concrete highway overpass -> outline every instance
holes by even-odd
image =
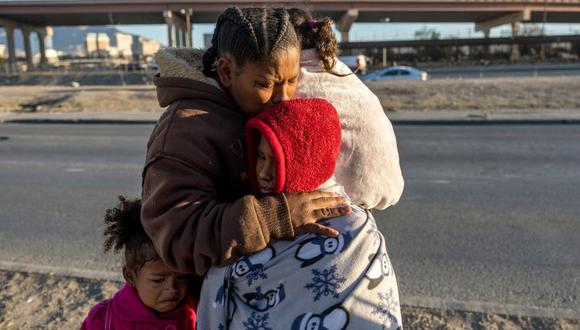
[[[364,1],[330,0],[311,0],[307,7],[320,15],[331,16],[337,20],[346,15],[355,17],[355,22],[384,22],[386,18],[391,22],[468,22],[486,24],[504,24],[518,17],[523,21],[542,22],[544,13],[547,12],[547,22],[567,23],[580,22],[580,0],[410,0],[372,0]],[[250,0],[227,1],[221,0],[207,1],[177,0],[0,0],[0,18],[35,25],[97,25],[120,24],[158,24],[165,23],[164,12],[171,11],[179,13],[183,10],[191,10],[191,23],[210,23],[215,21],[220,12],[231,5],[244,6],[305,6],[303,1],[270,1]]]
[[[201,1],[181,0],[0,0],[0,25],[7,30],[10,65],[14,64],[14,54],[13,35],[14,29],[21,29],[25,38],[25,47],[30,54],[30,33],[39,33],[41,60],[45,64],[43,40],[47,33],[46,27],[51,26],[105,25],[128,24],[167,24],[169,44],[175,46],[192,46],[191,24],[215,22],[220,12],[230,6],[273,6],[304,7],[304,1],[287,2],[251,0],[226,1],[222,0]],[[415,0],[411,1],[399,0],[376,0],[358,1],[336,0],[311,0],[306,7],[319,16],[329,16],[334,19],[343,41],[348,41],[350,27],[355,22],[399,22],[448,23],[475,23],[477,31],[482,31],[487,37],[491,28],[506,24],[512,24],[513,31],[517,33],[520,22],[575,23],[580,23],[580,0]],[[31,54],[26,59],[31,64]]]

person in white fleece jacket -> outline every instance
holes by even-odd
[[[336,180],[344,186],[347,193],[355,203],[370,209],[384,209],[398,202],[403,192],[404,182],[400,166],[396,139],[393,128],[377,96],[343,63],[337,59],[338,51],[336,39],[331,27],[332,20],[328,18],[317,20],[301,9],[289,9],[290,18],[302,44],[301,65],[301,74],[295,98],[320,98],[328,100],[336,109],[339,115],[342,127],[342,145],[335,173]]]

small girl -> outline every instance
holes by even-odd
[[[115,208],[107,210],[105,217],[106,228],[104,233],[107,238],[104,245],[105,251],[112,249],[117,252],[124,248],[125,257],[123,269],[123,276],[126,282],[122,289],[116,293],[112,299],[105,300],[94,306],[83,323],[80,329],[195,329],[196,315],[196,301],[187,293],[192,291],[192,286],[188,284],[189,277],[184,274],[175,272],[168,268],[158,256],[150,239],[145,233],[140,220],[141,200],[128,200],[120,195],[120,202]]]

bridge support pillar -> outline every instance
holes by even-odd
[[[176,23],[174,31],[175,33],[175,47],[180,48],[178,47],[182,47],[181,40],[182,42],[181,33],[181,29]]]
[[[48,62],[46,54],[46,45],[45,40],[46,42],[47,32],[45,31],[41,31],[37,33],[38,37],[40,57],[40,63],[39,67],[43,70],[48,68]]]
[[[352,25],[358,17],[359,13],[358,9],[349,9],[346,13],[342,15],[336,23],[337,30],[341,33],[341,42],[349,42],[350,38],[349,37],[349,32]],[[350,53],[351,51],[349,50],[345,53]]]
[[[187,37],[187,40],[186,47],[191,48],[193,48],[193,33],[192,35],[193,26],[191,21],[191,17],[193,13],[194,12],[190,9],[185,11],[185,25]]]
[[[173,30],[174,26],[173,17],[173,12],[171,11],[164,11],[163,14],[165,22],[167,26],[168,36],[168,47],[173,47],[175,46],[173,38]]]
[[[485,52],[486,56],[488,56],[489,57],[491,53],[491,48],[489,44],[486,44],[484,47]],[[489,29],[484,29],[482,32],[484,33],[484,37],[486,40],[490,38],[490,33],[491,29],[487,28]]]
[[[514,61],[519,59],[520,57],[519,46],[517,43],[513,43],[511,47],[511,51],[510,60]],[[512,29],[512,37],[514,37],[514,38],[518,36],[520,30],[521,24],[520,22],[513,22],[511,23]]]
[[[27,72],[29,72],[34,71],[34,66],[32,54],[31,41],[31,34],[30,30],[26,29],[23,29],[22,32],[24,41],[25,53],[27,68]]]
[[[8,69],[9,73],[13,74],[17,72],[16,59],[16,52],[14,34],[14,30],[15,30],[14,26],[9,25],[5,25],[4,28],[7,35],[8,58]]]
[[[188,47],[187,37],[187,33],[186,29],[181,29],[181,39],[182,37],[181,43],[181,47],[185,47],[184,48]]]
[[[170,11],[165,11],[164,16],[166,23],[168,27],[168,39],[169,47],[187,47],[187,25],[184,19],[174,12]]]

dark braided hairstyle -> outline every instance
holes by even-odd
[[[309,13],[304,10],[296,8],[288,9],[290,16],[290,20],[297,34],[301,44],[301,49],[315,48],[325,70],[329,73],[337,75],[333,71],[339,51],[337,41],[334,33],[332,29],[333,20],[328,17],[320,19],[314,19]]]
[[[107,210],[105,216],[105,224],[106,228],[104,232],[106,239],[104,245],[105,252],[113,249],[116,254],[123,249],[125,250],[125,265],[137,272],[147,261],[157,260],[159,257],[155,250],[152,242],[146,233],[140,221],[141,203],[140,199],[130,200],[123,196],[119,196],[119,203],[116,207]]]
[[[232,57],[238,66],[242,66],[248,62],[264,62],[269,60],[276,51],[295,47],[300,51],[300,44],[294,30],[291,25],[288,12],[283,8],[244,8],[232,7],[225,10],[218,19],[211,42],[211,46],[203,55],[204,75],[217,78],[216,65],[217,60],[226,54]]]

